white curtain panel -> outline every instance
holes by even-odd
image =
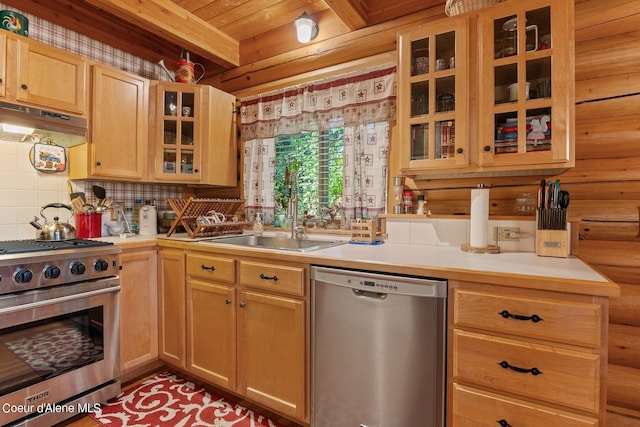
[[[374,218],[383,211],[386,203],[386,183],[389,134],[389,122],[396,119],[396,64],[386,65],[291,88],[247,98],[241,101],[242,139],[244,143],[244,169],[245,211],[249,220],[253,220],[256,212],[262,212],[266,223],[271,223],[275,210],[275,138],[284,135],[295,135],[305,131],[324,131],[336,126],[336,121],[344,126],[345,152],[343,206],[343,215],[347,220],[342,222],[343,228],[348,228],[352,218]]]

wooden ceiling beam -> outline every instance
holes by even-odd
[[[182,8],[170,0],[151,0],[139,1],[117,0],[85,0],[90,4],[161,37],[211,61],[227,69],[239,66],[239,42],[206,22],[200,18]]]
[[[363,28],[367,26],[367,22],[368,14],[366,2],[363,0],[323,0],[327,5],[351,31]]]

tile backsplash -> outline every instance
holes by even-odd
[[[33,144],[10,142],[0,140],[0,240],[33,239],[36,235],[36,230],[28,223],[36,216],[40,216],[41,207],[51,203],[60,203],[69,204],[68,172],[46,173],[37,171],[30,162],[30,154]],[[166,198],[181,198],[181,186],[93,181],[72,181],[73,192],[85,191],[88,202],[95,204],[96,200],[91,187],[96,184],[105,188],[107,196],[125,206],[133,206],[135,199],[156,201],[159,210],[169,210]],[[68,210],[49,208],[44,213],[49,221],[55,216],[60,216],[60,221],[75,224],[75,219]]]
[[[470,220],[465,218],[458,219],[436,218],[386,218],[386,226],[389,242],[422,245],[459,247],[465,243],[469,243]],[[489,244],[495,244],[492,230],[496,227],[520,227],[520,241],[501,241],[497,243],[502,252],[535,252],[535,220],[493,220],[489,219]]]

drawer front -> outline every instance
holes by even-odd
[[[460,385],[454,383],[453,396],[453,425],[457,427],[495,427],[501,425],[507,425],[521,427],[596,427],[600,424],[597,419],[578,415],[548,407],[495,394]]]
[[[599,410],[600,376],[600,355],[585,353],[548,346],[495,337],[458,330],[454,330],[453,353],[453,370],[454,380],[467,381],[520,395],[584,410],[596,414]]]
[[[301,267],[297,267],[245,261],[240,261],[240,283],[244,285],[302,296],[304,293],[304,284],[305,270]]]
[[[187,253],[186,269],[188,275],[206,280],[231,283],[235,283],[235,264],[233,259],[200,254]]]
[[[458,327],[463,326],[570,344],[594,348],[600,348],[602,314],[600,305],[595,304],[555,300],[551,299],[515,297],[461,289],[455,289],[454,294],[454,325]]]

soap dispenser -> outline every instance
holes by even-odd
[[[253,225],[253,231],[256,236],[261,236],[264,230],[264,226],[260,211],[256,213],[256,217],[254,222]]]

